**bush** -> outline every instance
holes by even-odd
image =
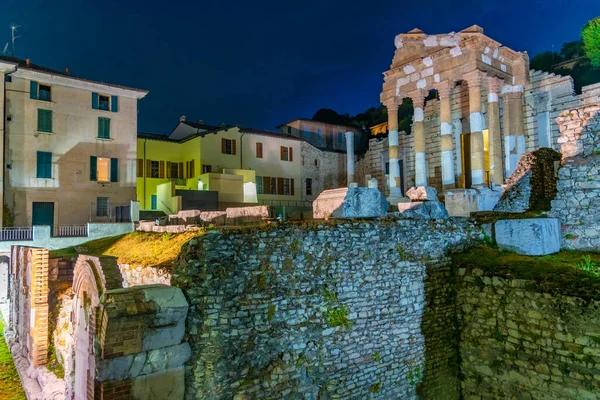
[[[586,55],[591,61],[592,66],[596,67],[600,67],[600,17],[596,17],[588,22],[583,28],[581,33],[581,37],[583,42]]]

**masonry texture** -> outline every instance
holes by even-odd
[[[182,251],[173,276],[173,284],[182,288],[190,304],[187,325],[187,335],[193,356],[186,372],[186,399],[235,399],[316,398],[362,399],[370,397],[416,399],[419,392],[423,394],[421,398],[448,399],[458,398],[457,338],[454,321],[455,313],[448,276],[451,272],[443,255],[449,248],[462,249],[472,240],[481,238],[480,232],[467,221],[451,220],[427,223],[405,220],[381,222],[357,222],[330,226],[292,227],[259,232],[247,231],[236,233],[211,232],[190,242]]]
[[[542,293],[534,281],[485,276],[482,270],[475,269],[468,272],[464,269],[458,269],[459,285],[458,295],[459,309],[461,371],[464,377],[461,384],[463,399],[474,399],[600,399],[600,303],[575,297]]]

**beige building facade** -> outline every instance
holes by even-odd
[[[27,61],[9,58],[0,58],[4,99],[3,116],[5,141],[2,153],[4,157],[2,198],[15,226],[44,225],[71,225],[89,222],[108,222],[116,220],[115,207],[128,204],[135,199],[136,169],[137,101],[146,95],[147,91],[106,84],[75,77],[35,65]]]

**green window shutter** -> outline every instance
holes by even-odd
[[[45,172],[46,178],[52,178],[52,153],[50,152],[46,152],[45,168]]]
[[[37,167],[36,178],[51,178],[52,176],[51,166],[52,166],[52,152],[47,152],[37,151]]]
[[[40,109],[38,109],[38,117],[37,130],[39,131],[43,131],[43,129],[45,126],[45,115],[44,110]]]
[[[99,117],[98,120],[98,138],[110,138],[110,119],[101,117]]]
[[[111,182],[118,182],[118,176],[119,178],[118,169],[118,158],[111,158],[110,177]]]
[[[95,156],[90,156],[90,180],[93,181],[97,181],[97,157]]]
[[[44,167],[43,166],[43,152],[38,151],[37,154],[37,160],[36,177],[39,178],[43,178]]]
[[[46,124],[47,132],[53,132],[52,125],[52,120],[53,115],[52,110],[46,110]]]
[[[110,132],[110,119],[106,118],[105,120],[104,129],[105,138],[109,138],[111,137]]]
[[[37,130],[43,132],[52,132],[52,110],[50,110],[38,109],[38,126]]]
[[[98,120],[98,131],[97,136],[98,138],[102,138],[103,132],[103,128],[104,124],[103,122],[103,118],[99,117]]]
[[[98,93],[94,92],[92,94],[92,109],[99,109],[99,97]]]
[[[38,99],[38,82],[34,81],[30,81],[30,98],[33,99]]]
[[[114,112],[118,112],[118,96],[111,96],[111,111]]]

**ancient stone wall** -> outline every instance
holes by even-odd
[[[552,400],[575,399],[600,399],[600,302],[539,292],[538,285],[533,281],[483,276],[483,271],[475,269],[471,272],[459,268],[460,283],[458,294],[459,311],[461,372],[464,377],[461,384],[463,398],[486,398],[501,399],[520,398]]]
[[[324,190],[343,187],[347,187],[347,172],[346,163],[347,157],[345,153],[338,152],[324,151],[317,148],[308,143],[302,142],[302,178],[301,180],[302,200],[309,201],[313,200]],[[306,187],[306,178],[312,179],[312,189],[310,194],[307,194]]]
[[[173,284],[182,288],[190,304],[186,333],[193,353],[186,377],[186,399],[229,399],[326,398],[362,399],[370,397],[416,399],[419,392],[422,398],[439,399],[458,398],[458,346],[450,271],[443,255],[449,248],[461,248],[482,235],[468,221],[450,220],[427,223],[405,220],[382,222],[362,222],[304,227],[289,227],[265,231],[213,232],[191,240],[183,250],[173,275]]]
[[[125,288],[144,285],[155,284],[162,284],[170,286],[171,278],[171,268],[163,266],[161,267],[152,267],[141,265],[118,264],[119,269],[123,279],[123,287]]]

